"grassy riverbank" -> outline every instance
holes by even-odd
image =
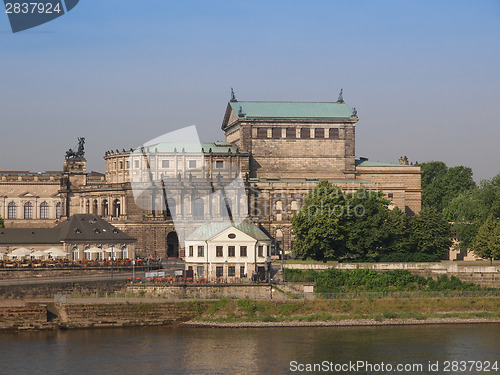
[[[329,300],[293,301],[283,302],[225,299],[209,304],[208,308],[194,318],[191,323],[220,323],[285,322],[339,322],[349,320],[381,322],[395,320],[416,320],[420,321],[440,319],[477,319],[500,320],[500,297],[467,297],[465,298],[419,298],[415,299],[407,298],[362,299],[352,300]]]

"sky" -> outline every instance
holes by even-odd
[[[62,170],[65,151],[77,145],[77,137],[86,137],[87,170],[104,171],[104,154],[106,150],[136,147],[153,138],[190,125],[196,125],[202,141],[224,140],[220,127],[232,86],[238,100],[283,101],[336,101],[342,87],[347,105],[357,108],[360,120],[356,128],[356,155],[378,161],[395,162],[404,154],[412,161],[443,160],[448,166],[463,165],[472,167],[475,180],[489,179],[500,172],[500,104],[500,0],[376,0],[265,0],[222,1],[192,0],[80,0],[78,6],[60,18],[36,28],[13,34],[5,14],[0,13],[0,170]]]

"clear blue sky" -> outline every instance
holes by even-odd
[[[473,168],[476,180],[494,177],[500,170],[499,142],[500,138],[500,1],[348,0],[260,1],[81,0],[79,5],[63,17],[34,29],[12,35],[6,14],[0,14],[0,110],[1,116],[0,169],[26,169],[37,171],[61,169],[65,150],[76,145],[78,136],[86,136],[88,169],[104,171],[103,155],[106,150],[133,147],[164,133],[193,124],[197,125],[203,141],[224,139],[220,127],[232,86],[239,100],[335,101],[342,86],[346,103],[358,109],[360,120],[357,127],[356,155],[393,163],[403,154],[413,161],[443,160],[450,166],[463,164]]]

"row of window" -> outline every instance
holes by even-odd
[[[300,138],[302,139],[319,138],[324,139],[328,133],[328,138],[337,140],[340,139],[339,129],[337,128],[323,129],[325,128],[313,128],[313,136],[311,136],[311,128],[300,128]],[[285,134],[285,138],[293,139],[297,138],[297,133],[295,127],[286,128]],[[258,127],[257,130],[257,138],[262,139],[268,138],[268,128],[264,127]],[[277,139],[282,137],[282,127],[277,127],[275,128],[271,128],[271,138]]]
[[[236,275],[236,267],[234,266],[228,266],[227,270],[227,276],[230,277],[235,277]],[[224,267],[222,266],[217,266],[216,269],[216,275],[219,279],[224,277]],[[204,267],[202,266],[197,266],[197,277],[200,278],[204,277]],[[239,277],[242,278],[246,278],[247,276],[245,272],[245,267],[240,265],[239,270]],[[193,269],[192,266],[189,266],[188,269],[191,270]]]
[[[119,199],[115,199],[113,202],[112,211],[112,216],[115,217],[120,217],[121,215],[121,203]],[[109,211],[109,207],[108,200],[106,199],[102,201],[101,210],[100,214],[103,216],[109,216],[110,212]],[[92,213],[96,215],[99,215],[99,208],[98,201],[94,200],[92,204]],[[89,200],[87,200],[86,203],[86,207],[85,209],[87,214],[91,213],[90,208],[91,204]]]
[[[236,246],[227,246],[227,257],[236,257]],[[216,257],[224,257],[224,246],[216,246]],[[247,246],[240,246],[239,251],[240,257],[247,257],[248,255],[247,250]],[[204,246],[198,246],[198,257],[204,257]],[[264,257],[264,246],[258,246],[258,257]],[[194,256],[194,246],[189,246],[189,250],[188,254],[189,258]],[[267,246],[267,256],[270,256],[270,248],[271,247]]]
[[[33,219],[34,207],[33,203],[30,200],[23,205],[24,212],[24,216],[23,214],[24,219]],[[39,213],[39,219],[49,219],[49,206],[47,202],[42,202],[39,207],[40,212]],[[17,210],[18,208],[15,202],[11,202],[8,204],[7,217],[9,219],[17,219]],[[56,205],[56,217],[58,220],[61,216],[61,204],[59,201]]]
[[[188,167],[192,169],[197,168],[197,160],[189,160],[188,163]],[[162,160],[161,163],[161,167],[167,169],[167,168],[171,168],[170,164],[170,160]],[[224,168],[224,161],[220,160],[219,160],[215,162],[215,167],[216,169],[220,169]],[[134,160],[134,168],[139,170],[140,166],[140,161],[138,160]],[[120,169],[122,168],[122,164],[120,164]]]

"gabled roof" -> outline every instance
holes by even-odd
[[[229,222],[226,221],[222,222],[207,222],[198,227],[193,233],[186,238],[187,241],[206,241],[212,238],[218,234],[231,227],[233,227],[248,235],[256,240],[261,241],[270,241],[271,239],[255,224],[246,220],[241,223],[237,225],[233,225]]]
[[[344,103],[334,102],[273,102],[251,101],[236,101],[229,103],[232,109],[239,118],[321,118],[350,119],[353,115],[353,110]]]

